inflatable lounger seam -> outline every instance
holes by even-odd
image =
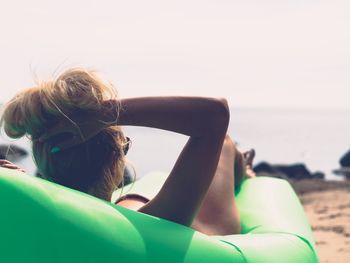
[[[229,245],[235,248],[241,255],[244,261],[244,263],[248,263],[248,262],[243,252],[239,247],[232,243],[228,241],[220,239],[220,241]]]

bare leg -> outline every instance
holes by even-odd
[[[236,180],[241,181],[246,174],[246,166],[242,154],[236,149],[235,145],[228,135],[227,135],[225,139],[216,173],[201,207],[197,215],[192,224],[192,228],[209,235],[223,235],[236,234],[240,233],[240,220],[238,210],[235,202],[234,191],[234,187],[239,185],[234,181]]]

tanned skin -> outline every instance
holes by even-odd
[[[139,126],[157,128],[187,135],[189,138],[164,184],[158,194],[148,203],[138,209],[140,212],[176,222],[187,226],[191,225],[203,201],[215,174],[229,122],[229,112],[227,101],[223,99],[196,97],[141,97],[123,99],[116,101],[104,101],[105,106],[94,122],[92,116],[72,116],[72,119],[78,123],[80,128],[80,133],[78,134],[77,129],[70,123],[64,121],[47,132],[38,140],[45,140],[62,132],[72,133],[72,139],[58,145],[62,150],[83,142],[97,134],[106,121],[110,123],[116,120],[118,125],[125,126]],[[121,111],[116,110],[121,104]],[[83,132],[83,138],[79,136]]]

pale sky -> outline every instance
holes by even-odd
[[[0,81],[1,101],[9,100],[18,90],[32,85],[35,73],[41,79],[45,79],[57,69],[63,69],[73,66],[85,66],[102,72],[104,77],[115,84],[122,97],[154,95],[194,95],[227,97],[232,107],[266,107],[350,109],[350,0],[267,0],[177,0],[171,1],[157,0],[139,1],[101,0],[50,1],[44,0],[18,1],[0,1],[0,68],[1,76]]]

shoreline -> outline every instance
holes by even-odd
[[[291,184],[296,192],[303,206],[313,232],[320,261],[320,263],[346,263],[350,262],[350,180],[340,181],[327,181],[320,179],[305,179],[301,180],[288,180]]]

